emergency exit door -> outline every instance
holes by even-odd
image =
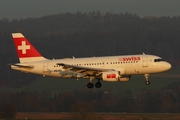
[[[48,72],[48,62],[44,62],[43,65],[43,72]]]

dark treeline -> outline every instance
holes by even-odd
[[[32,75],[25,75],[21,73],[10,70],[7,64],[10,63],[18,62],[17,56],[11,35],[12,32],[22,32],[43,55],[48,58],[65,58],[74,56],[77,57],[114,55],[133,54],[142,54],[142,52],[149,54],[153,54],[161,56],[164,59],[170,62],[174,65],[180,65],[180,39],[179,41],[180,35],[179,33],[180,29],[180,16],[176,17],[144,17],[142,18],[135,14],[126,13],[116,14],[111,13],[107,12],[108,13],[103,14],[98,11],[94,12],[84,13],[79,12],[75,13],[65,13],[37,18],[17,19],[10,20],[3,18],[5,19],[0,20],[0,56],[1,61],[0,84],[2,86],[8,86],[21,87],[22,85],[31,83],[37,77]]]
[[[116,94],[111,93],[107,91],[94,91],[87,89],[77,90],[69,92],[64,92],[57,94],[52,94],[52,92],[46,90],[46,91],[38,93],[36,92],[30,92],[10,93],[12,94],[6,93],[0,93],[0,106],[2,113],[4,104],[9,103],[8,107],[12,108],[13,105],[14,111],[25,112],[80,112],[79,109],[82,111],[88,108],[90,112],[113,112],[142,113],[180,113],[180,89],[177,83],[168,85],[160,90],[142,90],[135,98],[130,90],[124,91],[120,91]]]
[[[40,18],[31,18],[15,20],[4,19],[0,20],[0,60],[1,58],[0,86],[7,87],[20,87],[32,83],[38,76],[30,74],[25,74],[15,71],[10,70],[7,64],[10,63],[18,62],[17,56],[11,34],[13,32],[22,32],[43,55],[48,58],[64,58],[75,56],[75,57],[98,56],[132,54],[142,54],[142,52],[158,55],[175,65],[180,65],[180,40],[179,42],[180,34],[179,35],[180,27],[180,17],[145,17],[141,18],[135,14],[125,13],[119,14],[107,13],[103,14],[98,11],[94,12],[84,13],[76,12],[78,13],[66,13],[42,17]],[[176,113],[180,112],[180,94],[179,83],[173,83],[159,90],[143,90],[138,95],[134,96],[130,90],[124,91],[120,91],[116,94],[106,91],[94,91],[87,89],[83,89],[72,91],[65,91],[58,94],[53,94],[53,92],[46,90],[42,92],[15,92],[11,93],[3,92],[0,93],[0,112],[5,114],[5,111],[13,110],[11,113],[18,111],[21,112],[78,112],[76,108],[83,110],[88,108],[89,112],[137,112]]]

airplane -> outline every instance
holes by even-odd
[[[89,79],[89,83],[87,85],[88,88],[92,88],[94,87],[93,80],[97,78],[97,83],[96,81],[95,85],[96,88],[100,88],[102,85],[100,81],[111,82],[125,82],[130,81],[132,75],[144,75],[146,81],[145,82],[146,85],[150,85],[149,76],[151,74],[167,71],[171,68],[171,64],[165,61],[160,57],[155,55],[150,55],[143,53],[144,54],[131,55],[111,56],[97,57],[75,58],[76,57],[61,59],[48,59],[42,56],[30,42],[24,37],[22,33],[12,33],[12,36],[14,40],[15,46],[19,59],[20,63],[10,64],[11,68],[11,69],[21,71],[27,73],[40,74],[38,75],[47,76],[65,78],[87,78]]]

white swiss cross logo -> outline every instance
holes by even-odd
[[[21,44],[21,46],[18,46],[18,50],[22,50],[22,54],[26,54],[26,50],[30,49],[30,45],[26,45],[26,41],[22,41]]]

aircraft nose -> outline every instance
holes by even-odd
[[[170,63],[167,63],[165,67],[166,67],[167,71],[168,70],[172,67]]]

